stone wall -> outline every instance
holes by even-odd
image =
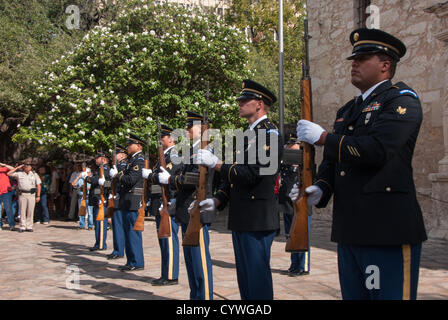
[[[432,184],[428,177],[429,173],[438,172],[438,162],[444,157],[443,122],[443,113],[446,106],[447,85],[446,80],[447,66],[446,45],[434,36],[441,22],[432,14],[425,11],[425,9],[439,2],[435,0],[417,1],[405,0],[372,0],[371,4],[380,8],[380,29],[399,37],[407,45],[407,53],[400,62],[393,82],[403,81],[411,87],[419,94],[423,106],[424,117],[413,160],[414,178],[419,195],[419,200],[424,212],[426,226],[429,231],[438,227],[440,220],[433,215],[431,193]],[[350,0],[309,0],[308,5],[310,39],[310,58],[313,94],[314,120],[331,131],[337,109],[359,92],[350,82],[350,62],[345,59],[351,52],[352,48],[348,38],[350,33],[355,27],[355,1]],[[331,208],[316,211],[326,218],[331,219]],[[440,204],[445,215],[448,215],[448,203]],[[316,157],[319,164],[322,156],[321,149]]]

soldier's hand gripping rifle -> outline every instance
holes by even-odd
[[[83,187],[83,194],[79,210],[78,215],[79,216],[85,216],[87,211],[87,205],[86,201],[87,197],[87,180],[88,179],[84,178]],[[82,171],[85,172],[86,172],[86,164],[87,163],[83,162],[82,167]]]
[[[183,241],[182,246],[199,246],[199,237],[202,226],[200,209],[199,205],[202,201],[206,199],[207,185],[208,168],[203,165],[199,165],[199,184],[197,188],[196,195],[196,200],[195,204],[193,208],[189,214],[189,221],[188,225]],[[209,84],[207,81],[206,106],[206,110],[203,117],[203,123],[201,126],[201,131],[202,135],[201,140],[201,149],[206,149],[208,142],[208,136],[209,122],[208,118],[209,100]]]
[[[112,179],[111,186],[111,193],[109,196],[107,209],[105,214],[106,218],[113,218],[114,211],[115,193],[115,187],[116,179]],[[114,162],[115,167],[117,167],[116,150],[116,140],[114,140],[113,160]]]
[[[168,209],[168,196],[167,194],[168,190],[166,185],[161,185],[162,193],[162,209],[160,212],[160,221],[158,233],[158,239],[165,238],[169,238],[171,235],[171,230],[170,215]],[[158,142],[158,158],[160,167],[166,170],[166,164],[165,157],[161,141],[161,128],[157,117]]]
[[[104,186],[100,186],[100,197],[98,206],[99,208],[96,221],[104,221],[105,212],[104,207],[105,200],[104,197]],[[101,159],[100,168],[100,172],[99,176],[100,178],[104,178],[104,174],[103,159]]]
[[[308,251],[309,242],[308,227],[308,222],[309,210],[312,209],[308,207],[307,200],[308,196],[305,191],[307,187],[313,184],[313,146],[307,143],[302,142],[303,150],[303,166],[302,175],[299,169],[299,181],[301,181],[300,193],[301,197],[296,200],[293,204],[294,208],[294,215],[285,249],[288,252],[303,252]],[[309,70],[308,47],[308,42],[309,38],[308,31],[308,23],[306,18],[305,21],[305,60],[302,64],[303,69],[302,74],[301,86],[302,92],[302,110],[301,108],[302,119],[312,121],[312,108],[311,85],[311,80]]]
[[[144,231],[144,225],[146,208],[147,198],[146,194],[147,186],[147,179],[143,179],[143,184],[142,197],[141,204],[138,210],[138,214],[133,230],[136,231]],[[147,153],[145,153],[145,158],[144,165],[145,169],[149,169],[149,142],[148,140],[147,147]]]

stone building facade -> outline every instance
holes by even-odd
[[[414,178],[418,193],[418,198],[424,212],[425,223],[430,237],[448,239],[448,74],[447,70],[448,54],[448,1],[434,0],[417,1],[409,0],[336,0],[332,1],[322,0],[308,0],[309,29],[310,33],[310,59],[313,94],[313,115],[316,122],[331,130],[337,109],[360,92],[350,82],[350,62],[344,59],[351,53],[352,48],[349,39],[350,32],[361,25],[366,19],[365,10],[379,9],[377,21],[379,28],[400,38],[407,45],[407,53],[399,63],[393,82],[403,81],[411,87],[419,94],[423,109],[423,122],[413,158]],[[323,217],[331,219],[331,207],[316,211]],[[317,163],[321,162],[322,150],[317,152]]]

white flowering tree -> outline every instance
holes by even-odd
[[[225,25],[214,16],[201,13],[195,9],[185,9],[180,6],[167,4],[157,5],[148,0],[131,2],[128,8],[119,14],[117,20],[105,26],[95,28],[85,36],[82,42],[66,55],[53,62],[51,68],[46,72],[47,78],[43,83],[37,83],[31,101],[34,120],[30,126],[21,128],[13,139],[18,142],[28,142],[31,146],[50,149],[56,147],[62,147],[68,151],[91,153],[100,148],[110,149],[115,138],[122,143],[131,131],[145,139],[151,138],[151,147],[156,147],[156,116],[164,123],[176,128],[184,127],[186,110],[201,112],[205,109],[206,80],[210,85],[210,118],[215,128],[232,128],[242,125],[234,98],[241,88],[241,80],[250,75],[247,69],[248,49],[244,34],[235,28]]]

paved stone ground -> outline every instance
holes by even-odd
[[[52,221],[50,225],[35,224],[35,233],[21,233],[4,230],[0,231],[0,299],[31,299],[35,300],[58,299],[189,299],[189,289],[185,266],[181,249],[179,285],[164,287],[152,287],[150,281],[160,276],[160,253],[155,231],[155,222],[149,218],[145,223],[144,240],[145,270],[132,273],[122,273],[116,268],[125,263],[124,259],[109,261],[104,257],[112,251],[112,232],[108,233],[108,250],[93,253],[88,250],[94,243],[94,231],[79,230],[75,222]],[[284,252],[284,236],[280,235],[276,238],[272,248],[271,266],[273,273],[275,299],[341,299],[337,270],[336,245],[330,242],[330,222],[319,220],[317,216],[312,223],[311,275],[293,278],[279,273],[289,267],[289,254]],[[221,217],[214,225],[210,233],[211,243],[210,247],[213,263],[214,299],[240,299],[237,285],[231,235],[225,228],[225,217]],[[448,299],[448,258],[447,254],[448,242],[429,240],[423,246],[418,299]],[[72,274],[66,267],[75,266],[79,271],[79,288],[68,288],[66,284]]]

